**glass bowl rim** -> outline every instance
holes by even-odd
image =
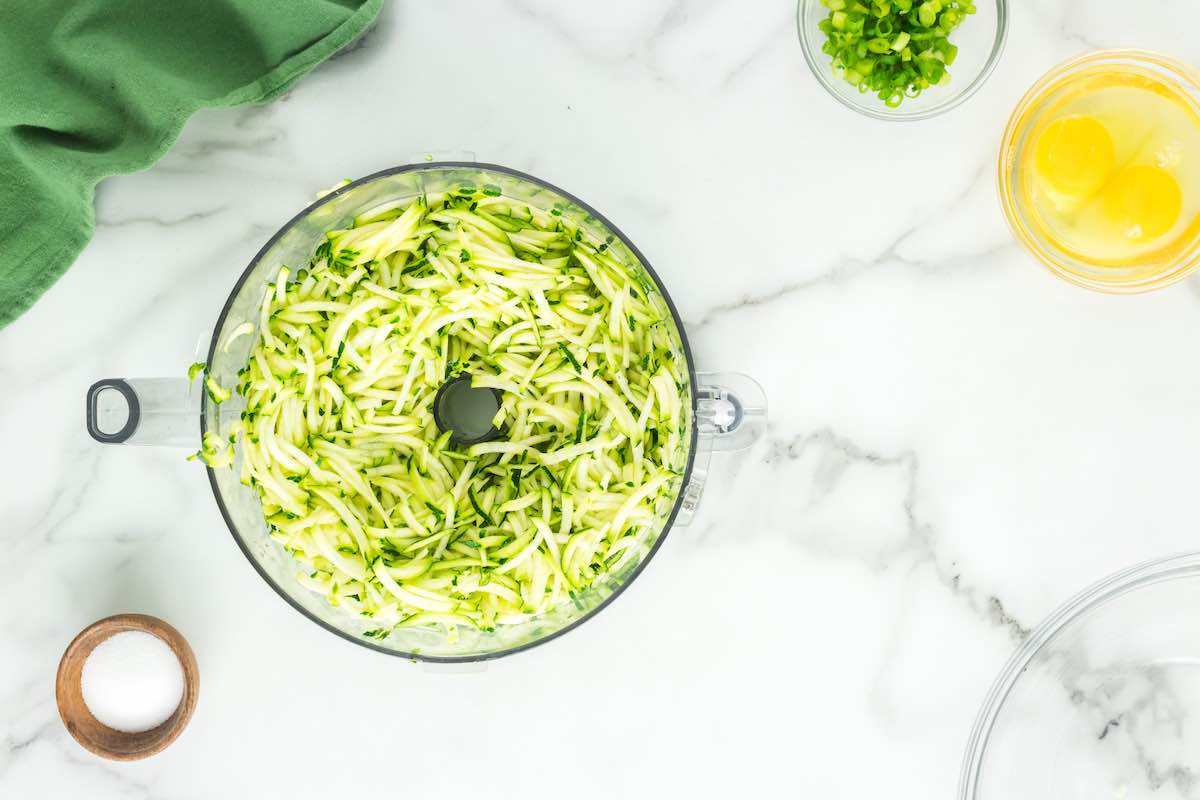
[[[842,95],[834,86],[834,78],[827,66],[820,62],[820,45],[814,42],[811,32],[806,32],[805,18],[807,11],[820,4],[820,0],[798,0],[796,16],[797,33],[804,58],[813,75],[826,91],[843,106],[873,119],[898,122],[919,121],[936,117],[957,107],[978,92],[994,71],[1002,55],[1006,43],[1009,25],[1008,0],[987,0],[996,4],[997,14],[996,32],[993,40],[991,53],[981,69],[967,86],[958,93],[952,93],[944,100],[918,111],[902,111],[903,104],[897,109],[890,109],[880,102],[878,108],[852,102]],[[863,96],[873,96],[869,91]]]
[[[265,570],[241,536],[221,494],[214,469],[206,464],[208,479],[215,501],[235,543],[263,581],[292,608],[317,625],[342,639],[374,651],[416,662],[455,664],[489,661],[531,649],[551,641],[582,625],[608,606],[638,578],[664,543],[685,500],[687,487],[692,476],[698,447],[698,426],[694,423],[698,399],[696,395],[697,379],[693,356],[682,319],[663,282],[644,255],[622,231],[600,212],[574,195],[542,179],[506,166],[484,162],[447,160],[410,163],[378,171],[342,185],[315,200],[289,219],[271,236],[251,259],[234,284],[216,321],[206,356],[206,363],[211,364],[216,353],[221,330],[237,296],[259,262],[289,230],[320,207],[360,186],[395,175],[419,171],[460,169],[497,172],[554,192],[591,216],[621,241],[639,262],[658,290],[675,323],[686,364],[691,393],[690,402],[693,419],[688,445],[687,459],[672,508],[665,517],[661,531],[646,553],[623,582],[613,588],[612,593],[581,617],[549,634],[517,646],[479,654],[458,656],[433,655],[390,649],[317,618],[288,594]],[[208,393],[201,393],[200,429],[202,438],[207,429]]]
[[[1190,91],[1200,114],[1200,70],[1184,61],[1155,51],[1135,48],[1110,48],[1088,51],[1071,57],[1053,66],[1034,82],[1015,105],[1006,123],[997,155],[996,169],[997,191],[1006,222],[1015,239],[1032,256],[1052,273],[1071,284],[1102,293],[1123,295],[1147,292],[1166,287],[1191,275],[1200,265],[1200,241],[1180,257],[1171,269],[1144,281],[1121,284],[1104,283],[1073,272],[1062,264],[1072,259],[1047,251],[1034,237],[1030,221],[1017,211],[1012,177],[1014,156],[1009,152],[1015,147],[1018,129],[1024,130],[1026,117],[1035,111],[1035,100],[1053,86],[1068,81],[1080,69],[1108,61],[1149,65],[1171,78],[1181,88]]]
[[[1064,630],[1090,613],[1132,592],[1166,581],[1200,577],[1200,551],[1146,561],[1113,573],[1082,590],[1054,611],[1032,630],[1017,651],[1012,654],[991,685],[978,713],[967,743],[960,774],[958,800],[977,800],[977,791],[992,732],[1007,699],[1032,660]]]

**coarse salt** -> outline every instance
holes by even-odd
[[[81,676],[81,688],[84,701],[94,717],[104,725],[119,731],[133,733],[147,731],[166,721],[180,705],[184,688],[184,675],[181,663],[166,642],[154,635],[141,631],[123,631],[112,636],[95,647],[84,663]]]

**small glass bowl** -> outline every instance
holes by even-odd
[[[979,0],[976,12],[966,18],[949,38],[959,49],[956,60],[949,69],[951,78],[947,85],[927,88],[917,98],[906,98],[897,108],[889,108],[873,91],[862,92],[832,72],[832,58],[821,50],[827,36],[818,28],[818,23],[829,15],[829,9],[818,0],[799,0],[797,8],[797,28],[804,57],[816,79],[833,97],[847,107],[872,118],[884,120],[913,121],[931,118],[956,107],[977,92],[992,73],[1004,48],[1008,26],[1007,0]]]
[[[1132,69],[1176,89],[1181,97],[1191,102],[1200,115],[1200,71],[1186,64],[1153,52],[1134,50],[1106,50],[1089,53],[1060,64],[1037,81],[1026,93],[1014,110],[1005,131],[998,156],[997,172],[1000,200],[1009,225],[1018,241],[1035,257],[1061,278],[1082,287],[1113,294],[1130,294],[1158,289],[1187,277],[1200,265],[1200,237],[1177,248],[1173,246],[1161,256],[1148,256],[1145,264],[1113,266],[1090,262],[1058,245],[1044,232],[1035,212],[1024,199],[1019,188],[1024,163],[1021,155],[1027,148],[1027,139],[1038,123],[1047,106],[1079,79],[1105,67]],[[1200,187],[1189,187],[1184,191],[1200,191]]]
[[[958,800],[1096,800],[1161,800],[1194,797],[1200,769],[1200,552],[1134,566],[1083,591],[1039,625],[1004,667],[987,696],[969,740],[959,783]]]

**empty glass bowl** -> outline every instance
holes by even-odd
[[[996,680],[979,715],[969,743],[960,782],[959,800],[1178,800],[1200,796],[1200,600],[1200,553],[1139,565],[1109,577],[1078,595],[1034,630]]]
[[[833,72],[830,56],[821,50],[827,37],[817,26],[831,11],[819,0],[799,0],[797,11],[797,27],[803,54],[815,77],[833,97],[847,107],[873,118],[887,120],[922,120],[941,114],[959,105],[979,90],[996,66],[1004,46],[1008,25],[1007,0],[980,0],[976,4],[976,12],[967,17],[950,36],[950,41],[959,48],[957,58],[949,69],[951,77],[949,83],[924,90],[918,97],[905,99],[897,108],[889,108],[873,91],[862,92]]]

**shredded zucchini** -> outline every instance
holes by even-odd
[[[474,626],[485,630],[520,622],[574,599],[595,580],[645,556],[648,534],[673,504],[687,452],[686,369],[671,315],[639,268],[628,268],[608,250],[614,238],[596,239],[556,207],[544,211],[500,194],[499,187],[463,185],[451,192],[386,204],[356,218],[350,228],[329,231],[304,269],[283,269],[262,295],[257,338],[236,389],[246,406],[232,439],[239,439],[241,480],[258,491],[271,534],[301,565],[300,581],[332,603],[372,619],[371,638],[384,639],[396,626]],[[431,402],[444,380],[461,373],[504,394],[494,424],[504,432],[498,440],[460,448],[433,421]],[[215,466],[232,450],[215,437],[200,456]],[[210,384],[210,399],[224,399]]]
[[[233,394],[226,388],[221,386],[213,377],[210,376],[205,379],[205,389],[211,401],[216,404],[219,404],[230,399]]]
[[[234,455],[232,441],[228,442],[213,432],[209,431],[204,434],[201,450],[189,456],[187,460],[201,460],[214,469],[228,467],[233,463]]]

